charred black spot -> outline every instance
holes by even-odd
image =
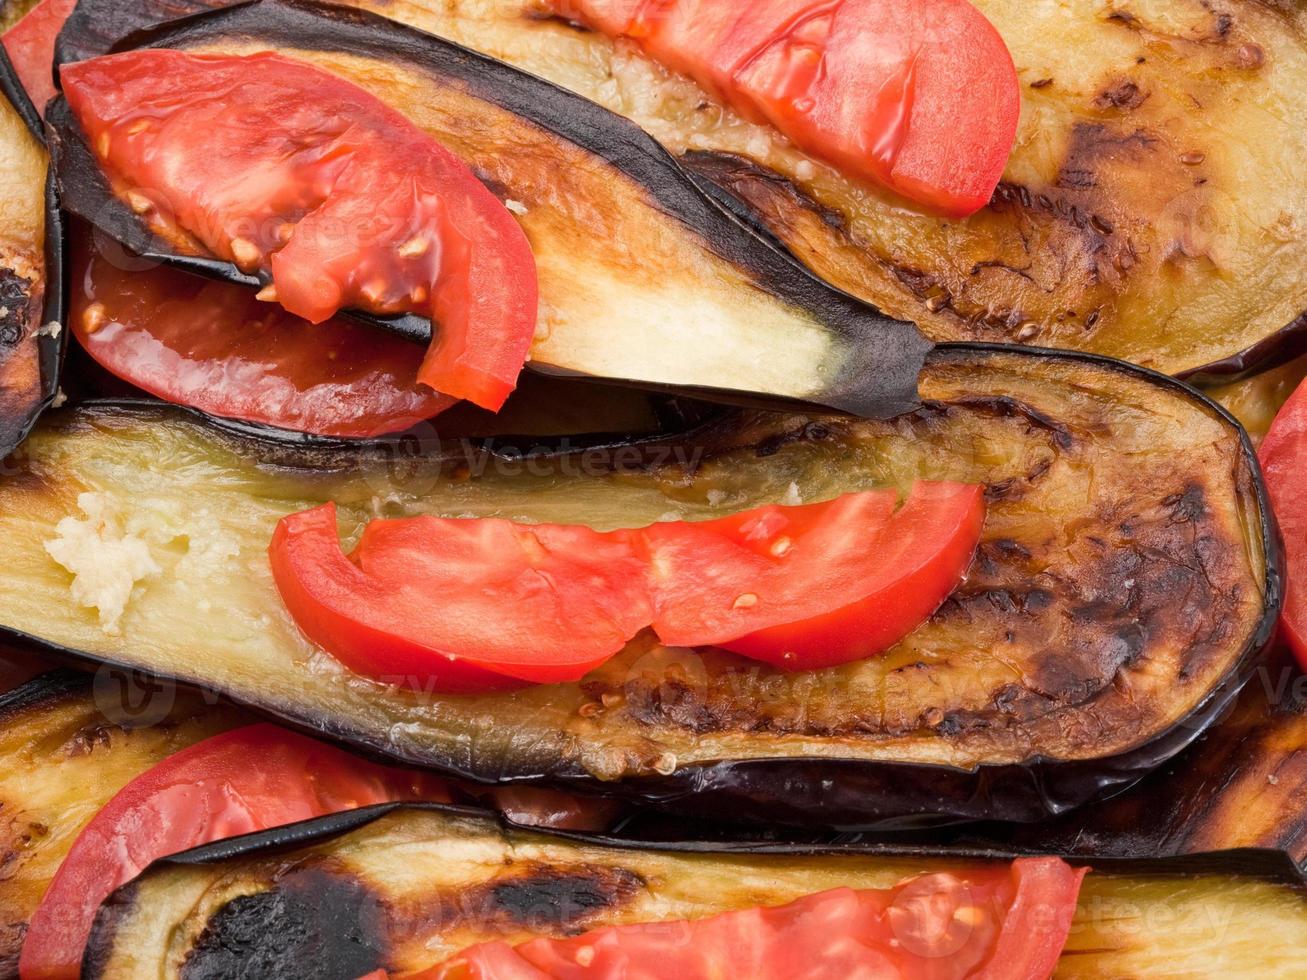
[[[753,451],[758,458],[764,458],[774,455],[790,444],[826,441],[835,434],[829,425],[822,423],[809,423],[797,429],[779,433],[759,442]]]
[[[1170,512],[1172,519],[1178,522],[1189,523],[1203,519],[1207,513],[1207,506],[1205,493],[1203,487],[1197,484],[1189,484],[1183,492],[1169,496],[1163,500],[1163,504]]]
[[[496,883],[489,887],[489,896],[497,918],[505,918],[514,925],[536,931],[567,930],[587,921],[600,912],[623,904],[644,887],[644,879],[634,872],[623,868],[595,866],[591,868],[537,868],[520,877]]]
[[[1097,108],[1127,111],[1135,109],[1144,104],[1151,94],[1145,91],[1134,81],[1127,79],[1122,79],[1111,84],[1097,95],[1094,100],[1094,104]]]
[[[0,347],[12,347],[22,339],[27,320],[32,282],[7,268],[0,268]]]
[[[1068,449],[1075,443],[1070,430],[1062,423],[1027,403],[1015,398],[1005,396],[977,396],[960,398],[951,403],[1000,418],[1010,418],[1023,420],[1033,429],[1045,431],[1053,436],[1054,443],[1061,449]]]
[[[356,879],[315,869],[294,873],[268,891],[235,898],[213,915],[187,956],[181,971],[182,980],[295,980],[302,977],[352,980],[382,966],[385,962],[379,898]]]
[[[814,215],[830,228],[842,233],[848,233],[848,219],[844,213],[821,204],[786,177],[741,156],[709,151],[690,151],[680,157],[681,164],[693,174],[761,213],[785,213],[769,203],[780,197],[793,207]],[[741,215],[757,226],[757,216],[746,211]]]
[[[961,614],[971,617],[978,617],[990,612],[996,612],[1006,618],[1028,617],[1043,612],[1051,605],[1053,597],[1047,590],[1037,588],[1028,590],[996,587],[972,590],[959,589],[948,598],[935,615],[940,618]]]
[[[387,908],[387,935],[392,948],[468,925],[480,934],[534,932],[552,934],[584,931],[597,917],[629,904],[645,887],[645,880],[635,872],[619,866],[576,864],[558,866],[526,861],[510,863],[498,878],[475,886],[436,895],[428,894]]]
[[[76,757],[90,754],[98,748],[109,748],[112,739],[111,726],[102,724],[92,724],[79,729],[65,745],[65,753],[70,757]]]

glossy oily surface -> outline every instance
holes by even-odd
[[[158,867],[135,890],[121,891],[103,907],[87,963],[87,979],[163,974],[229,975],[256,954],[268,980],[288,980],[312,969],[359,976],[381,967],[397,977],[432,967],[477,942],[521,943],[542,934],[560,936],[640,922],[672,922],[792,901],[833,888],[882,889],[922,874],[992,874],[993,865],[960,859],[833,850],[735,854],[630,848],[507,831],[471,814],[394,813],[365,828],[287,853],[247,851],[217,863]],[[1307,907],[1300,892],[1287,885],[1229,872],[1187,873],[1181,867],[1142,875],[1125,866],[1093,869],[1084,880],[1066,948],[1052,976],[1059,978],[1174,976],[1259,980],[1271,971],[1307,968],[1300,946],[1283,941],[1307,929]],[[386,914],[357,919],[349,936],[325,926],[336,909],[385,908]]]
[[[376,329],[337,318],[314,325],[256,297],[252,290],[161,267],[132,271],[92,250],[92,236],[86,235],[75,250],[69,321],[77,340],[100,365],[134,386],[171,402],[192,406],[213,415],[327,436],[368,437],[403,431],[451,407],[456,401],[417,382],[424,353],[422,347]]]
[[[1020,93],[1012,59],[994,27],[966,0],[777,0],[740,6],[727,0],[656,0],[633,4],[626,0],[555,0],[555,12],[634,45],[668,68],[687,75],[750,120],[771,125],[802,149],[856,179],[875,181],[929,212],[964,218],[989,202],[1011,152],[1020,106]]]
[[[864,785],[859,797],[875,806],[968,808],[975,787],[955,799],[949,785],[973,766],[1012,767],[1013,784],[993,775],[984,812],[1030,813],[1028,768],[1069,764],[1066,785],[1043,781],[1039,807],[1056,791],[1083,802],[1105,778],[1131,778],[1136,769],[1120,755],[1143,751],[1150,768],[1185,744],[1205,723],[1190,718],[1229,677],[1247,676],[1278,598],[1277,568],[1268,569],[1253,471],[1236,429],[1186,390],[1098,362],[1010,353],[954,351],[933,362],[923,385],[926,408],[893,422],[779,416],[744,418],[679,444],[619,447],[528,463],[478,456],[403,463],[362,449],[297,461],[296,453],[232,440],[161,408],[67,413],[35,438],[21,474],[0,485],[0,526],[9,541],[14,590],[0,603],[0,624],[62,646],[184,677],[399,756],[489,778],[563,776],[633,781],[692,778],[698,766],[722,766],[721,790],[735,786],[734,770],[792,759],[856,762],[842,780],[882,772],[896,787],[890,798]],[[615,529],[673,517],[723,516],[760,504],[828,499],[848,491],[892,487],[905,494],[919,478],[986,485],[986,526],[969,580],[924,624],[883,656],[827,670],[785,673],[711,649],[692,652],[659,646],[647,634],[582,681],[496,695],[426,698],[352,677],[301,637],[274,588],[265,551],[278,519],[330,499],[338,505],[345,548],[373,516],[480,516]],[[105,591],[94,554],[104,551],[153,563],[116,566]],[[168,461],[162,478],[140,460]]]
[[[65,94],[104,166],[108,167],[133,209],[165,228],[172,224],[244,272],[270,275],[271,297],[293,314],[318,323],[347,307],[385,316],[413,312],[430,317],[440,328],[418,378],[437,391],[497,409],[512,390],[536,327],[535,268],[528,243],[511,215],[453,154],[369,93],[310,65],[271,54],[199,57],[180,51],[146,50],[65,66],[61,71]]]

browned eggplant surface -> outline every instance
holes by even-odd
[[[681,441],[602,447],[580,455],[515,459],[458,452],[443,459],[396,457],[388,445],[311,456],[217,432],[178,409],[105,405],[63,412],[37,432],[0,490],[0,521],[11,586],[0,599],[0,622],[20,642],[129,665],[219,691],[282,717],[399,757],[482,779],[575,781],[684,811],[856,827],[949,816],[1039,819],[1133,781],[1192,741],[1252,672],[1279,599],[1277,548],[1242,435],[1215,406],[1174,382],[1115,363],[1074,355],[959,349],[936,352],[923,377],[924,408],[889,422],[818,416],[737,415]],[[871,486],[908,487],[919,478],[984,482],[989,508],[981,548],[967,582],[932,619],[884,656],[829,670],[788,674],[715,650],[667,650],[645,635],[581,682],[494,695],[426,697],[352,676],[299,635],[272,585],[265,551],[278,518],[330,498],[339,503],[347,545],[369,517],[421,513],[620,526],[725,513],[770,501],[812,501]]]
[[[540,279],[541,318],[529,365],[541,370],[716,392],[720,397],[797,399],[863,415],[887,417],[916,407],[916,378],[929,345],[916,328],[827,287],[709,199],[654,140],[615,113],[515,69],[370,13],[305,2],[268,0],[162,28],[147,36],[148,44],[230,55],[275,50],[337,73],[389,103],[467,162],[516,214],[531,243]],[[258,281],[210,257],[162,214],[136,215],[102,171],[65,103],[49,110],[64,206],[137,252],[253,285]],[[431,323],[412,316],[374,322],[420,340],[430,338]]]
[[[16,976],[18,956],[28,921],[72,843],[91,818],[122,786],[170,754],[242,722],[240,712],[228,707],[206,706],[200,697],[167,689],[143,700],[141,681],[103,672],[97,677],[65,671],[46,674],[0,696],[0,976]]]
[[[1263,848],[1287,852],[1298,864],[1307,861],[1307,679],[1290,667],[1287,661],[1259,671],[1245,688],[1230,716],[1164,769],[1121,796],[1046,825],[1024,828],[1014,835],[998,835],[997,840],[1031,850],[1093,856],[1156,857],[1239,848]]]
[[[522,941],[537,935],[567,935],[608,925],[699,918],[731,910],[779,904],[834,887],[887,888],[916,873],[957,869],[966,859],[839,850],[738,849],[733,853],[622,847],[609,841],[507,830],[486,817],[443,807],[393,811],[362,828],[290,851],[255,848],[253,840],[207,852],[223,860],[160,863],[110,898],[99,913],[82,969],[85,978],[258,976],[270,980],[308,976],[349,980],[379,967],[398,973],[427,968],[479,941]],[[1088,874],[1056,978],[1262,978],[1298,976],[1307,968],[1307,902],[1293,880],[1264,880],[1260,861],[1231,854],[1222,871],[1181,862],[1144,868],[1121,863]],[[264,845],[302,841],[311,828],[260,836]]]
[[[1167,372],[1241,373],[1301,345],[1307,307],[1306,183],[1300,179],[1307,133],[1297,122],[1307,116],[1307,6],[1246,0],[1123,0],[1119,3],[1032,4],[1027,0],[975,0],[1008,43],[1022,84],[1023,116],[1013,156],[990,206],[965,221],[946,221],[915,213],[877,188],[857,184],[799,152],[771,129],[746,123],[687,79],[670,74],[629,47],[550,15],[546,0],[345,0],[507,61],[625,115],[657,138],[704,182],[720,189],[821,276],[894,316],[913,320],[933,339],[1008,342],[1080,349],[1124,358]],[[96,53],[131,29],[180,12],[224,5],[220,0],[154,0],[129,6],[112,0],[83,0],[68,36],[68,55]]]
[[[0,47],[0,457],[10,451],[24,436],[42,409],[55,398],[62,336],[61,234],[47,152],[41,138],[41,123],[15,74],[5,52]]]
[[[1231,412],[1245,428],[1256,445],[1260,445],[1280,409],[1307,376],[1307,355],[1303,355],[1276,367],[1262,372],[1253,377],[1209,388],[1207,393]]]

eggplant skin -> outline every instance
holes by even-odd
[[[681,158],[687,168],[831,283],[895,316],[918,323],[932,340],[1022,343],[1085,350],[1131,360],[1167,373],[1224,376],[1251,371],[1303,347],[1307,326],[1307,239],[1301,226],[1307,186],[1298,178],[1307,138],[1294,122],[1307,114],[1307,8],[1297,3],[1126,0],[1112,4],[1052,4],[1033,10],[1028,0],[975,0],[1012,51],[1022,88],[1022,123],[1004,179],[989,205],[965,221],[948,222],[915,213],[876,188],[857,185],[790,147],[770,129],[746,124],[691,82],[669,74],[629,48],[549,14],[544,0],[346,0],[516,65],[629,117]],[[67,34],[67,58],[96,54],[131,31],[181,13],[227,5],[226,0],[154,0],[128,5],[109,0],[83,0]]]
[[[549,781],[695,814],[866,830],[965,819],[1041,820],[1135,781],[1192,742],[1235,697],[1268,643],[1281,595],[1278,543],[1249,446],[1227,415],[1183,385],[1123,364],[1075,355],[957,347],[935,353],[922,377],[923,409],[887,422],[827,416],[736,415],[678,440],[523,461],[457,453],[396,460],[392,445],[306,456],[209,428],[182,411],[159,406],[95,405],[57,415],[30,440],[11,479],[0,481],[0,517],[12,586],[0,600],[0,621],[12,643],[136,668],[216,691],[276,716],[407,761],[483,781]],[[969,579],[929,621],[884,656],[830,670],[785,674],[716,650],[668,651],[645,635],[579,683],[470,697],[426,696],[352,676],[300,636],[271,582],[265,551],[277,519],[330,498],[338,503],[347,540],[377,514],[491,515],[610,528],[708,516],[776,500],[816,500],[875,485],[908,488],[918,478],[977,481],[987,485],[988,519]],[[84,607],[69,599],[73,576],[45,550],[65,520],[84,527],[90,514],[108,515],[107,534],[144,542],[159,571],[126,583],[121,610]]]
[[[580,835],[552,836],[505,827],[484,814],[444,807],[383,808],[234,841],[161,862],[106,900],[97,917],[83,963],[83,977],[101,980],[146,976],[200,980],[256,975],[267,980],[308,976],[344,980],[381,968],[400,974],[427,968],[480,941],[516,943],[540,935],[566,935],[614,924],[684,920],[762,905],[778,905],[834,887],[884,888],[917,873],[958,869],[986,859],[1008,859],[997,852],[945,855],[926,849],[828,848],[666,844],[656,849]],[[1300,975],[1307,967],[1303,944],[1287,940],[1307,931],[1307,905],[1296,868],[1257,852],[1234,852],[1201,862],[1108,862],[1089,873],[1056,977],[1172,977],[1253,978]]]
[[[540,324],[528,364],[536,370],[672,387],[731,400],[799,400],[861,415],[889,417],[917,407],[916,380],[930,344],[911,323],[894,319],[828,286],[714,203],[659,144],[632,123],[598,105],[504,64],[368,12],[298,0],[264,0],[133,34],[131,44],[229,55],[273,50],[336,74],[377,96],[457,155],[514,211],[532,245],[541,287]],[[103,172],[68,106],[60,100],[48,112],[64,206],[140,255],[248,285],[258,282],[208,254],[163,214],[138,215],[121,199],[125,189]],[[430,321],[411,316],[371,321],[413,339],[430,340]],[[71,23],[62,38],[77,34]]]
[[[154,689],[147,699],[143,679],[106,671],[94,676],[65,670],[48,672],[0,696],[0,976],[16,976],[18,958],[28,921],[76,837],[91,818],[123,785],[172,753],[242,722],[243,715],[232,707],[209,707],[199,695],[177,691],[176,686]]]
[[[40,119],[22,87],[4,50],[0,45],[0,458],[10,452],[24,437],[42,410],[54,400],[57,390],[59,364],[66,338],[63,331],[62,230]]]
[[[1307,683],[1286,655],[1260,669],[1242,692],[1228,716],[1192,748],[1124,794],[1043,825],[1010,829],[984,835],[964,834],[962,842],[971,846],[991,846],[1037,853],[1051,852],[1090,857],[1156,858],[1240,848],[1259,848],[1283,852],[1300,864],[1307,861],[1307,815],[1301,803],[1307,792]]]

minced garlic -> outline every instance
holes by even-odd
[[[85,517],[71,515],[60,520],[56,527],[56,537],[44,543],[45,550],[59,564],[72,573],[71,594],[77,604],[98,610],[100,626],[107,633],[120,633],[120,622],[136,583],[161,571],[146,541],[124,527],[111,496],[97,491],[79,494],[77,502]]]

